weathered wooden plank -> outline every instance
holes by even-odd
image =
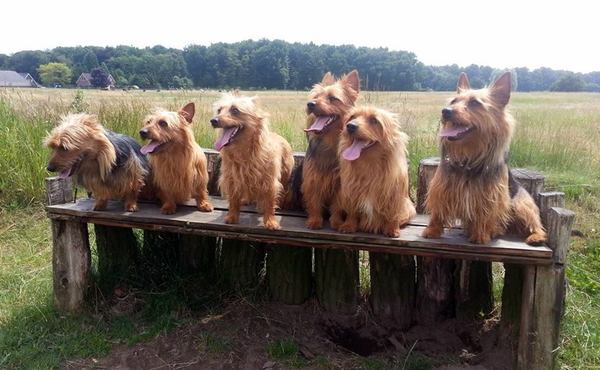
[[[416,270],[415,257],[381,253],[369,253],[370,277],[370,282],[371,286],[369,299],[372,311],[381,323],[388,328],[393,327],[401,330],[406,329],[411,325],[414,311],[416,295],[416,285],[415,274]]]
[[[63,178],[56,176],[52,177],[45,178],[45,186],[47,198],[47,204],[52,205],[57,204],[61,204],[73,201],[73,184],[71,178]]]
[[[533,309],[534,299],[534,286],[536,271],[534,266],[523,266],[521,270],[523,274],[523,282],[520,312],[520,324],[517,351],[517,369],[528,369],[528,364],[530,353],[530,344],[531,317]]]
[[[532,329],[535,338],[531,343],[531,357],[527,368],[535,370],[550,369],[554,368],[559,341],[560,324],[564,310],[565,298],[565,263],[570,241],[571,231],[575,214],[567,209],[552,207],[547,214],[548,223],[547,227],[548,237],[548,246],[554,250],[554,264],[550,266],[540,266],[536,268],[536,280],[535,284]]]
[[[91,207],[94,201],[85,199],[73,204],[47,206],[49,217],[56,218],[63,216],[71,216],[82,221],[122,227],[132,227],[155,230],[174,230],[178,232],[217,236],[227,235],[236,239],[260,240],[271,243],[298,240],[294,245],[314,246],[325,243],[327,245],[365,250],[386,251],[402,254],[451,256],[455,254],[468,259],[492,261],[513,260],[518,262],[540,264],[549,263],[552,252],[548,247],[531,247],[514,237],[506,236],[494,240],[486,246],[469,243],[458,229],[448,230],[441,239],[424,239],[420,235],[424,227],[410,225],[404,228],[399,238],[392,238],[366,233],[342,234],[330,229],[310,230],[304,227],[304,218],[277,216],[282,226],[281,230],[269,231],[261,227],[262,218],[258,214],[248,213],[241,213],[239,224],[231,225],[223,223],[226,212],[217,210],[210,213],[195,212],[193,208],[182,207],[176,215],[162,215],[156,205],[141,204],[139,212],[131,213],[123,212],[118,202],[110,202],[106,211],[93,211]]]
[[[82,311],[84,307],[84,301],[85,295],[89,286],[89,274],[91,261],[87,225],[83,223],[75,221],[62,221],[52,220],[53,249],[52,263],[53,271],[53,281],[54,301],[56,308],[60,311],[70,313],[76,313]]]

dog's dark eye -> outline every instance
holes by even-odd
[[[481,105],[481,104],[482,103],[475,99],[470,99],[468,103],[468,107],[473,108],[477,107]]]
[[[160,127],[165,128],[166,128],[168,124],[167,123],[166,121],[162,120],[161,119],[158,123]]]
[[[222,110],[222,109],[220,106],[217,110],[217,114],[220,114]]]
[[[66,146],[61,145],[56,148],[60,151],[65,151],[65,152],[69,150],[65,147]]]
[[[329,96],[328,98],[330,102],[340,101],[339,100],[339,99],[334,96]]]
[[[453,98],[455,99],[451,100],[450,105],[451,103],[451,105],[456,103],[458,101],[457,98]]]
[[[355,119],[356,117],[357,116],[353,115],[349,117],[348,121],[351,121]]]
[[[368,121],[369,123],[374,125],[375,124],[379,124],[379,120],[378,122],[377,118],[373,117],[370,117]]]
[[[240,113],[239,109],[235,107],[231,107],[230,110],[231,113],[235,115],[239,114]]]

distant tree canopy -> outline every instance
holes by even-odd
[[[157,46],[146,48],[137,48],[128,46],[106,47],[59,47],[46,51],[21,51],[9,56],[0,54],[0,69],[9,69],[32,74],[33,78],[39,79],[38,66],[49,63],[64,63],[72,70],[71,85],[82,72],[90,72],[96,68],[102,67],[113,76],[119,85],[136,85],[142,88],[170,87],[183,88],[197,87],[202,88],[285,89],[303,90],[318,82],[327,70],[339,75],[354,69],[359,69],[363,90],[455,90],[458,74],[463,71],[468,74],[473,87],[481,87],[490,83],[492,78],[502,71],[486,66],[473,65],[462,67],[457,65],[427,66],[420,62],[413,53],[405,51],[395,51],[384,48],[370,48],[345,45],[340,46],[293,43],[277,40],[247,40],[235,43],[216,43],[209,46],[191,45],[182,50]],[[550,90],[563,78],[573,80],[573,76],[583,83],[581,90],[600,91],[600,71],[585,74],[541,68],[533,70],[525,68],[515,68],[515,85],[519,91],[539,91]]]
[[[51,63],[40,65],[37,69],[41,82],[46,85],[50,86],[61,85],[65,85],[71,82],[72,75],[72,71],[66,64],[62,63],[51,62]]]
[[[561,77],[555,82],[552,85],[550,89],[551,91],[572,92],[583,91],[585,88],[585,84],[582,78],[573,73],[567,73]]]

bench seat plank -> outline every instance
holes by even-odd
[[[282,226],[281,230],[269,231],[262,227],[262,217],[248,206],[241,212],[239,224],[229,225],[224,223],[226,201],[213,197],[213,203],[216,207],[215,211],[208,213],[199,212],[193,207],[181,206],[175,215],[164,215],[160,213],[158,205],[150,203],[140,203],[138,213],[123,212],[122,202],[110,201],[106,211],[93,211],[94,199],[81,199],[74,203],[47,206],[48,216],[53,219],[70,220],[111,226],[136,228],[202,235],[219,236],[226,238],[318,248],[341,248],[367,250],[377,252],[474,260],[508,262],[520,264],[546,265],[552,263],[552,251],[545,246],[539,247],[530,246],[512,236],[506,236],[494,240],[487,245],[477,245],[468,242],[458,229],[449,230],[439,239],[425,239],[420,236],[426,224],[427,216],[421,215],[415,222],[404,227],[399,238],[392,238],[381,235],[363,233],[343,234],[328,228],[320,230],[311,230],[304,227],[305,218],[302,213],[289,214],[276,216]]]

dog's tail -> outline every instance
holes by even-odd
[[[302,201],[301,187],[302,183],[303,163],[301,163],[294,168],[291,175],[286,188],[281,207],[282,209],[291,210],[304,210],[304,205]]]

